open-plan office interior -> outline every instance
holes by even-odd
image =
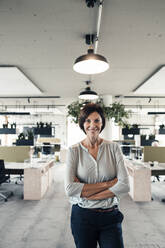
[[[165,248],[164,237],[165,224],[164,219],[165,197],[165,86],[164,82],[165,70],[165,30],[165,2],[161,0],[73,0],[65,1],[49,0],[45,1],[37,0],[7,1],[0,1],[0,234],[0,248],[18,247],[37,248],[49,247],[62,248],[75,247],[70,228],[70,204],[64,190],[64,180],[67,152],[69,147],[81,141],[85,136],[78,126],[78,116],[82,107],[88,102],[99,103],[105,111],[106,126],[102,133],[101,137],[118,143],[123,153],[125,164],[129,178],[130,192],[123,197],[120,202],[120,208],[124,215],[123,228],[123,233],[125,248]]]

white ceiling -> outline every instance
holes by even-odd
[[[79,56],[86,53],[88,47],[85,43],[84,35],[91,32],[96,32],[97,6],[93,9],[87,7],[84,0],[13,0],[0,0],[0,65],[13,65],[18,67],[42,91],[44,96],[61,96],[61,99],[49,100],[58,103],[67,103],[70,98],[76,98],[81,90],[85,87],[84,81],[89,79],[89,76],[79,74],[73,71],[72,67],[75,59]],[[106,57],[110,64],[110,69],[106,72],[98,75],[92,76],[92,89],[102,95],[106,94],[113,95],[134,95],[133,90],[137,87],[156,70],[165,63],[165,1],[161,0],[105,0],[103,5],[102,20],[100,30],[100,35],[98,48],[98,52]],[[0,98],[0,102],[7,101]],[[13,95],[17,95],[16,91]]]

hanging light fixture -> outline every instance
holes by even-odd
[[[79,99],[84,100],[97,100],[99,97],[96,92],[91,90],[91,88],[87,85],[91,84],[91,81],[87,81],[85,82],[87,86],[84,91],[80,92],[79,97]]]
[[[74,71],[75,71],[82,74],[97,74],[105,71],[108,70],[109,66],[109,65],[105,57],[101,55],[97,54],[95,54],[93,49],[91,48],[89,48],[88,51],[88,53],[79,57],[76,59],[73,67]]]
[[[94,35],[93,35],[90,36],[90,42],[87,41],[87,34],[86,37],[86,43],[89,44],[90,44],[90,48],[88,49],[88,53],[80,56],[76,59],[74,64],[73,67],[74,71],[75,71],[82,74],[87,74],[89,75],[101,73],[106,71],[107,69],[108,71],[109,65],[107,59],[103,56],[99,54],[97,54],[97,49],[98,45],[99,35],[101,20],[102,8],[103,0],[100,0],[99,3],[99,7],[97,25],[97,31],[95,37],[95,45],[93,50],[93,45],[94,41],[93,39]],[[94,7],[94,3],[97,1],[88,1],[90,0],[86,1],[87,5],[87,7]],[[92,36],[92,40],[91,37],[91,36]]]

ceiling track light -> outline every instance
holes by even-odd
[[[85,82],[87,86],[84,91],[80,92],[79,97],[79,99],[84,100],[90,100],[88,101],[93,100],[97,100],[99,97],[96,92],[91,90],[91,87],[90,89],[89,84],[91,84],[91,81],[87,81]]]
[[[96,74],[104,72],[109,69],[109,65],[107,59],[103,56],[99,54],[97,54],[97,50],[99,37],[100,27],[101,22],[102,6],[102,2],[104,2],[100,0],[99,10],[98,14],[97,27],[97,32],[95,36],[93,34],[91,35],[90,36],[90,47],[88,50],[87,54],[82,55],[77,58],[73,66],[73,70],[79,73],[89,75]],[[89,35],[86,35],[86,43],[89,44]],[[95,37],[95,46],[93,50],[93,47],[94,39],[93,39]]]

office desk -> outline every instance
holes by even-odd
[[[127,168],[129,176],[130,186],[130,190],[129,194],[134,201],[151,201],[151,176],[165,175],[165,163],[159,163],[159,165],[156,165],[152,167],[150,165],[148,162],[143,162],[131,160],[125,160],[125,164]]]
[[[23,164],[25,163],[10,162],[5,162],[5,173],[9,175],[23,175],[24,173],[24,169],[27,168],[27,165]]]
[[[152,176],[156,176],[165,175],[165,163],[159,163],[159,165],[157,165],[153,166],[153,167],[148,164],[150,163],[144,163],[144,166],[151,169],[151,174]]]
[[[24,172],[24,200],[40,200],[44,195],[50,186],[52,182],[53,178],[52,168],[54,164],[54,160],[51,160],[47,162],[41,160],[38,164],[37,162],[33,164],[15,163],[10,162],[6,163],[5,164],[5,169],[12,173],[9,174],[13,174],[17,171],[19,171],[23,170]]]

